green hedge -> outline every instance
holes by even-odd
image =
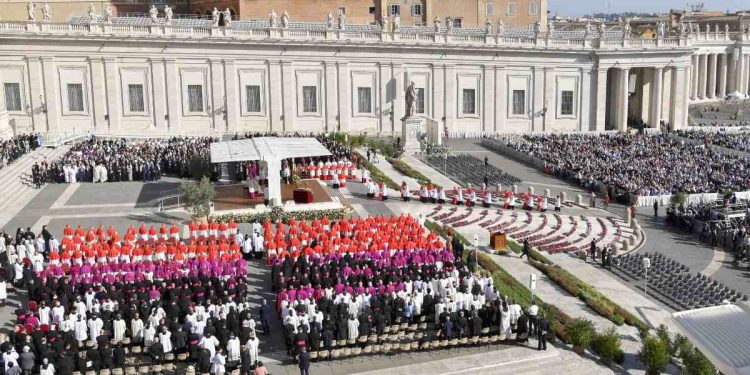
[[[211,216],[211,219],[220,222],[226,222],[233,220],[238,223],[243,223],[262,222],[269,221],[273,222],[280,220],[284,223],[288,223],[291,219],[300,220],[319,220],[325,217],[331,220],[339,220],[344,218],[349,212],[347,208],[310,211],[301,211],[289,212],[285,211],[280,207],[273,207],[271,210],[249,214],[230,214],[215,216]]]
[[[387,157],[386,160],[391,163],[394,168],[403,174],[409,177],[413,178],[417,180],[422,184],[431,184],[440,189],[440,186],[433,182],[426,176],[413,168],[406,163],[398,159]]]
[[[386,184],[390,188],[395,190],[400,191],[401,186],[395,182],[386,175],[378,168],[371,163],[364,157],[356,151],[352,152],[357,155],[359,161],[364,167],[370,171],[370,178],[378,183],[382,182]]]

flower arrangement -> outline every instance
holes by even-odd
[[[274,207],[270,210],[255,213],[241,214],[229,214],[211,217],[211,219],[220,222],[226,222],[233,220],[238,223],[242,223],[263,222],[268,221],[275,222],[280,220],[284,223],[288,222],[292,219],[303,221],[317,220],[327,217],[331,220],[339,220],[345,217],[350,211],[346,208],[321,210],[299,211],[286,211],[279,207]]]

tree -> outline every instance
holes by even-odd
[[[706,357],[696,348],[690,343],[686,342],[680,351],[680,357],[684,367],[683,374],[690,375],[711,375],[716,374],[716,369]]]
[[[647,368],[647,374],[654,375],[662,373],[670,361],[671,358],[666,343],[659,337],[652,335],[648,335],[643,342],[643,346],[638,356],[641,361]]]
[[[190,212],[196,217],[206,217],[210,212],[211,203],[213,199],[214,195],[213,187],[208,177],[204,176],[199,183],[185,181],[181,183],[180,187],[183,199],[188,210]]]
[[[611,361],[621,359],[623,354],[621,347],[621,339],[615,327],[610,327],[602,334],[596,335],[592,342],[592,349],[605,363],[609,364]]]
[[[572,322],[565,326],[565,331],[573,345],[573,350],[581,355],[590,344],[594,338],[596,332],[593,325],[593,322],[587,319],[578,318],[572,321]]]

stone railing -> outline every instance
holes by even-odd
[[[310,27],[290,28],[249,25],[226,27],[171,25],[160,23],[149,24],[145,23],[62,23],[22,21],[20,22],[0,22],[0,36],[23,34],[45,36],[49,35],[72,36],[78,37],[82,34],[94,36],[119,37],[126,38],[137,37],[181,39],[201,38],[243,40],[338,41],[356,41],[413,44],[470,45],[572,49],[674,48],[689,47],[696,40],[696,36],[684,37],[672,37],[661,39],[627,38],[612,38],[601,39],[588,36],[570,37],[551,36],[544,32],[506,32],[499,36],[496,32],[488,33],[478,29],[472,31],[462,30],[447,31],[421,30],[385,31],[363,25],[341,30],[337,28],[321,28],[311,23]]]

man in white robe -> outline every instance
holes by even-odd
[[[230,333],[230,336],[226,346],[227,356],[227,361],[231,363],[239,363],[241,356],[240,342],[239,338],[235,337],[234,334]]]
[[[89,337],[93,340],[94,340],[99,336],[104,325],[104,324],[101,318],[97,315],[89,319],[88,321]]]
[[[159,341],[162,345],[163,347],[164,353],[171,353],[173,349],[172,346],[171,337],[171,333],[166,327],[162,327],[162,329],[160,333],[159,334]]]
[[[246,357],[244,358],[249,359],[249,365],[251,366],[255,365],[258,360],[259,352],[259,340],[256,336],[254,332],[251,332],[248,340],[245,345]]]
[[[122,340],[124,337],[126,329],[126,323],[118,313],[115,319],[112,324],[113,326],[113,336],[115,340]]]
[[[75,337],[81,344],[88,339],[87,330],[88,328],[85,321],[82,315],[78,315],[76,320],[74,324],[74,329]]]

